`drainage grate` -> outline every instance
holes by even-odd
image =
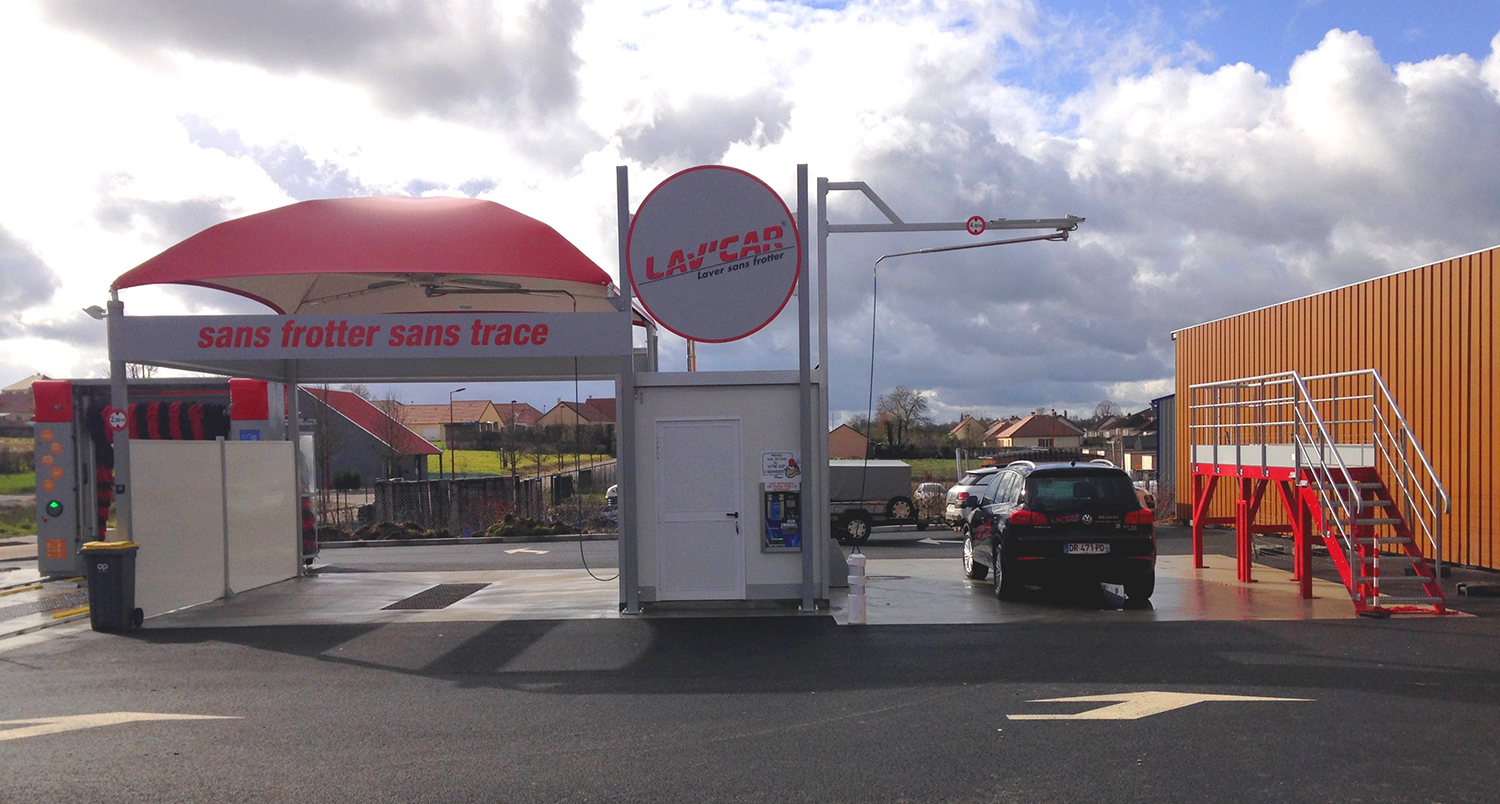
[[[60,594],[48,595],[39,599],[23,603],[0,607],[0,621],[12,619],[23,616],[67,609],[88,605],[88,591],[84,589]]]
[[[454,584],[440,584],[386,606],[381,610],[431,610],[444,609],[486,587],[489,583],[458,583]]]

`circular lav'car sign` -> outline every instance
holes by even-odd
[[[791,214],[778,195],[757,177],[740,170],[719,166],[699,166],[678,173],[659,184],[641,204],[632,221],[627,242],[627,270],[634,293],[654,319],[670,331],[697,342],[723,342],[737,340],[758,331],[778,315],[794,292],[801,267],[800,238]]]

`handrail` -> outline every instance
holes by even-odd
[[[1368,575],[1353,533],[1364,510],[1375,506],[1363,497],[1339,445],[1358,444],[1369,450],[1376,470],[1388,478],[1387,489],[1404,512],[1411,537],[1423,539],[1431,549],[1439,578],[1442,558],[1442,515],[1452,512],[1450,496],[1378,370],[1362,369],[1303,376],[1297,372],[1280,372],[1190,385],[1188,428],[1191,446],[1213,446],[1213,460],[1218,464],[1223,449],[1233,449],[1232,461],[1243,466],[1257,463],[1244,447],[1259,447],[1259,462],[1265,469],[1271,442],[1292,446],[1294,468],[1311,472],[1323,510],[1336,515],[1328,534],[1342,542],[1351,558],[1352,592],[1358,600],[1367,581],[1378,597],[1380,552],[1377,541],[1367,558],[1375,564],[1373,574]],[[1367,527],[1388,527],[1377,519]]]
[[[1451,499],[1419,442],[1412,438],[1411,443],[1421,461],[1423,467],[1432,479],[1438,492],[1444,503],[1443,514],[1451,513]],[[1369,371],[1386,401],[1391,407],[1403,431],[1410,434],[1411,429],[1399,407],[1395,403],[1394,399],[1379,373],[1373,370]]]
[[[1320,470],[1327,482],[1318,484],[1317,492],[1324,507],[1331,510],[1333,506],[1328,505],[1329,490],[1339,488],[1332,473],[1328,470],[1326,452],[1331,450],[1338,465],[1339,472],[1344,478],[1344,491],[1333,495],[1345,516],[1342,520],[1335,515],[1334,523],[1346,548],[1346,555],[1354,555],[1352,528],[1363,508],[1358,488],[1335,442],[1318,412],[1315,404],[1309,401],[1311,396],[1302,377],[1292,373],[1293,381],[1316,425],[1318,438],[1315,444],[1318,463],[1314,470],[1315,476]],[[1294,436],[1298,443],[1297,462],[1300,469],[1303,444]],[[1361,565],[1355,572],[1355,578],[1362,581],[1363,569]],[[1293,406],[1294,416],[1301,419],[1300,406]],[[1356,597],[1361,586],[1358,580],[1354,585]],[[1304,419],[1300,424],[1303,430],[1307,431],[1307,424]],[[1352,512],[1349,505],[1351,496],[1353,504]]]

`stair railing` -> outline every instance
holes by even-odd
[[[1434,578],[1441,579],[1442,559],[1442,516],[1451,512],[1451,499],[1378,370],[1367,369],[1311,376],[1304,379],[1309,384],[1327,385],[1331,389],[1326,396],[1317,397],[1314,403],[1335,409],[1331,424],[1336,432],[1343,430],[1356,441],[1369,444],[1373,452],[1372,463],[1386,481],[1386,488],[1399,508],[1412,539],[1423,541],[1432,554]],[[1370,554],[1375,568],[1374,584],[1378,595],[1380,551],[1376,541]]]
[[[1358,602],[1363,602],[1366,574],[1355,540],[1354,528],[1365,507],[1358,483],[1349,469],[1339,446],[1339,435],[1345,435],[1350,421],[1341,418],[1341,410],[1348,399],[1339,395],[1336,379],[1330,396],[1320,397],[1313,395],[1308,383],[1323,377],[1304,378],[1294,371],[1290,373],[1295,389],[1294,417],[1298,424],[1293,436],[1296,446],[1298,478],[1305,467],[1311,475],[1311,485],[1321,505],[1324,531],[1339,542],[1351,573],[1351,595]]]
[[[1354,532],[1357,520],[1376,505],[1364,500],[1340,445],[1367,452],[1369,463],[1382,477],[1414,540],[1419,539],[1432,551],[1435,579],[1442,576],[1442,516],[1452,511],[1450,497],[1379,372],[1369,369],[1307,376],[1286,372],[1191,385],[1189,404],[1193,446],[1212,444],[1212,462],[1267,468],[1270,443],[1292,444],[1298,477],[1305,468],[1325,515],[1327,534],[1339,541],[1350,564],[1352,593],[1360,601],[1366,582],[1379,594],[1379,541],[1371,546],[1369,567],[1361,558]]]
[[[1351,555],[1353,550],[1352,524],[1365,508],[1358,488],[1338,446],[1338,426],[1331,430],[1320,409],[1332,405],[1331,412],[1338,415],[1341,400],[1336,392],[1330,398],[1315,398],[1298,372],[1283,372],[1191,385],[1189,406],[1193,445],[1213,446],[1211,462],[1269,468],[1269,450],[1273,443],[1293,446],[1293,466],[1299,478],[1304,467],[1312,475],[1323,510],[1343,515],[1333,517],[1333,530]]]

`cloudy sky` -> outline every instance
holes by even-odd
[[[103,327],[78,309],[104,300],[112,278],[190,234],[220,221],[306,199],[353,195],[468,195],[497,201],[549,223],[615,274],[614,165],[629,165],[635,203],[663,178],[692,164],[723,163],[752,171],[793,201],[796,163],[808,163],[814,176],[867,181],[907,220],[1084,215],[1088,221],[1069,243],[1039,243],[885,261],[880,276],[875,392],[903,383],[926,391],[939,418],[1051,408],[1080,410],[1108,398],[1134,408],[1171,389],[1171,330],[1500,243],[1500,7],[1482,2],[987,0],[867,0],[863,2],[495,0],[131,0],[8,0],[0,6],[0,313],[0,385],[30,374],[103,376]],[[879,254],[973,240],[961,235],[835,236],[830,243],[833,415],[865,409],[871,348],[871,266]],[[748,341],[700,347],[700,369],[795,368],[795,316],[790,314]],[[147,288],[122,293],[131,313],[254,312],[254,304],[208,292]],[[471,387],[472,393],[548,407],[572,385]],[[831,198],[834,221],[876,220],[858,197]],[[400,395],[416,401],[444,401],[448,386],[407,386]],[[665,338],[664,368],[683,368],[683,343]]]

